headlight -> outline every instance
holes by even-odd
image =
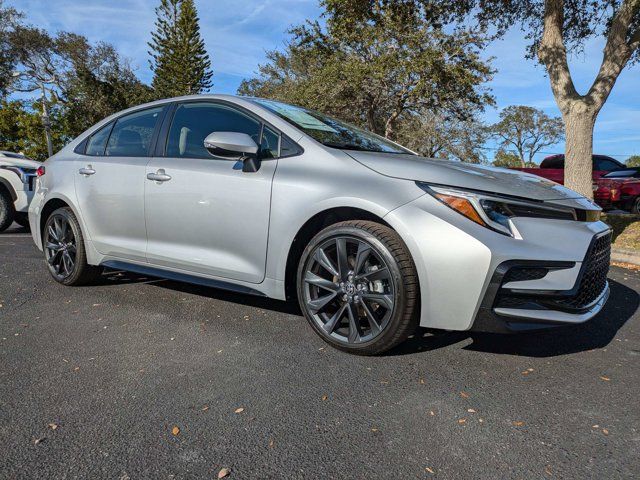
[[[507,198],[480,192],[465,191],[450,187],[435,186],[417,182],[417,185],[442,203],[476,223],[499,233],[513,237],[519,236],[511,219],[517,217],[528,217],[567,220],[576,220],[576,213],[574,209],[543,205],[523,200]]]

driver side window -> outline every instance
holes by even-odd
[[[204,146],[204,140],[211,132],[234,132],[248,134],[259,145],[263,146],[265,142],[261,140],[262,126],[260,122],[231,107],[224,105],[202,102],[181,104],[176,109],[168,135],[166,150],[166,157],[213,159]],[[273,136],[269,136],[268,146],[273,149],[272,144],[277,143]]]

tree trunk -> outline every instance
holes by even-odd
[[[593,162],[592,164],[593,141],[593,134],[595,122],[595,116],[588,112],[570,112],[564,115],[566,140],[565,153],[565,159],[564,182],[565,186],[589,198],[593,198],[592,180]]]

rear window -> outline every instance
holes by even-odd
[[[148,155],[151,139],[157,122],[164,106],[140,111],[120,117],[113,128],[109,137],[105,152],[107,156],[121,156],[125,157],[138,156],[143,157]]]

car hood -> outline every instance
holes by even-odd
[[[502,194],[543,201],[575,199],[584,199],[583,196],[559,184],[538,176],[517,171],[475,164],[433,159],[413,155],[391,154],[374,152],[346,151],[349,155],[357,161],[380,174],[391,177],[442,185]]]
[[[14,166],[24,168],[31,168],[36,169],[43,164],[34,160],[26,159],[20,159],[4,157],[0,157],[0,167],[5,166]]]

